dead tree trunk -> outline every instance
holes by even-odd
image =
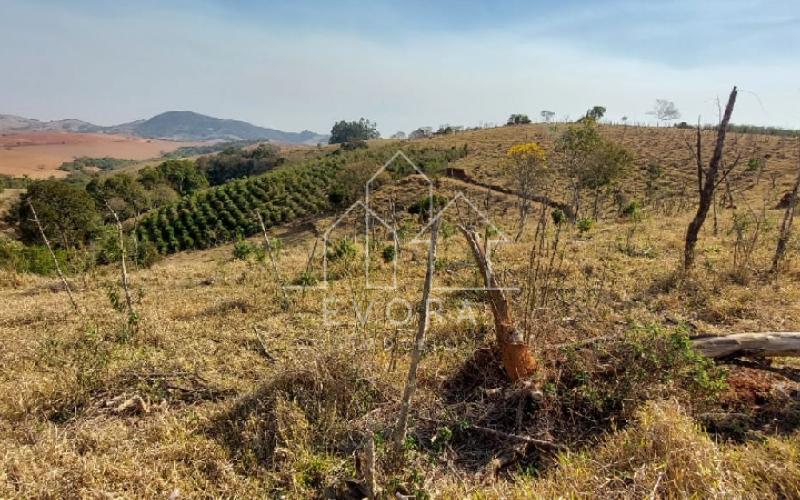
[[[759,332],[757,333],[744,333],[713,337],[697,338],[692,340],[693,349],[710,358],[727,358],[741,356],[786,357],[800,357],[800,332]]]
[[[432,226],[431,241],[428,254],[426,275],[421,303],[419,307],[419,313],[418,326],[413,350],[411,354],[411,360],[399,416],[393,437],[395,448],[400,449],[406,437],[409,413],[412,399],[416,388],[417,371],[424,347],[425,337],[429,315],[429,302],[435,265],[438,235],[441,218],[436,218]]]
[[[80,313],[81,312],[69,285],[61,269],[56,255],[39,219],[36,211],[31,201],[28,199],[28,205],[32,213],[35,222],[42,238],[53,260],[56,271],[65,288],[71,303],[76,312]]]
[[[258,220],[262,231],[265,243],[265,248],[269,258],[277,281],[283,293],[284,301],[288,303],[289,297],[284,285],[285,285],[278,268],[276,259],[274,255],[274,251],[262,216],[259,211],[255,211]]]
[[[118,233],[118,243],[120,250],[120,261],[121,285],[125,294],[127,308],[128,310],[129,319],[133,321],[137,316],[130,291],[129,280],[127,271],[126,256],[126,250],[123,227],[117,213],[106,200],[106,206],[114,218]]]
[[[699,191],[699,205],[695,216],[688,226],[685,240],[684,259],[684,269],[689,270],[694,266],[695,254],[695,249],[699,233],[707,217],[709,210],[714,202],[714,196],[718,181],[720,166],[722,162],[726,135],[738,92],[735,86],[730,95],[721,121],[718,127],[716,145],[707,170],[703,173],[701,154],[701,136],[698,124],[697,147],[698,185],[702,186]]]
[[[504,369],[511,380],[515,381],[532,375],[536,369],[536,362],[521,332],[517,329],[511,316],[510,305],[503,291],[498,284],[490,263],[472,230],[460,225],[460,229],[464,235],[471,249],[475,260],[482,273],[489,298],[495,322],[497,344],[500,350]]]
[[[800,188],[800,158],[798,161],[798,173],[780,229],[780,233],[775,253],[773,259],[771,273],[777,273],[779,269],[780,263],[785,253],[788,242],[791,236],[793,222],[798,195]],[[800,141],[797,143],[800,145]]]

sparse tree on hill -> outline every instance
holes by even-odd
[[[695,249],[699,233],[704,223],[715,198],[716,188],[726,179],[728,175],[736,166],[737,161],[726,167],[723,167],[723,156],[726,136],[738,93],[737,86],[731,92],[721,120],[717,128],[717,137],[714,151],[707,168],[703,167],[702,152],[702,139],[701,128],[698,122],[696,134],[695,156],[697,168],[697,177],[699,197],[699,205],[695,216],[688,226],[685,239],[684,258],[684,269],[689,270],[693,268],[695,259]]]
[[[507,121],[507,125],[513,125],[530,124],[531,122],[530,118],[525,114],[511,114]]]
[[[506,154],[510,160],[509,172],[519,193],[519,229],[516,237],[517,241],[522,234],[530,209],[532,196],[538,190],[543,190],[550,175],[546,160],[546,154],[544,148],[535,142],[514,145]]]
[[[663,121],[671,121],[679,119],[681,115],[674,102],[662,99],[657,99],[654,108],[647,113],[656,117],[659,123]]]
[[[629,171],[633,164],[633,155],[629,150],[613,142],[601,139],[598,143],[585,168],[581,174],[580,187],[594,192],[593,218],[597,219],[600,199],[604,189],[611,187]]]
[[[376,123],[363,118],[359,120],[350,122],[343,120],[335,123],[331,131],[331,136],[329,140],[329,144],[339,144],[376,139],[380,137]]]
[[[543,110],[539,113],[541,117],[545,123],[551,123],[555,115],[555,112],[547,110]]]
[[[606,112],[606,108],[602,106],[595,106],[587,111],[585,117],[592,120],[597,121],[601,120],[604,116]]]
[[[572,207],[574,216],[578,218],[580,207],[580,199],[581,179],[593,160],[593,155],[601,141],[594,120],[589,119],[579,124],[570,125],[556,141],[555,149],[559,157],[560,166],[566,176],[570,181],[572,193]]]
[[[430,137],[434,134],[431,127],[420,127],[409,134],[409,139],[420,139]]]

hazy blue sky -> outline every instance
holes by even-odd
[[[384,134],[445,123],[467,125],[502,121],[513,111],[537,116],[543,108],[574,118],[594,104],[605,105],[612,120],[625,116],[644,121],[656,97],[674,100],[688,122],[716,120],[716,97],[724,98],[734,83],[743,90],[734,121],[800,128],[800,3],[796,0],[750,0],[594,1],[586,0],[482,2],[471,1],[331,2],[224,0],[98,1],[0,0],[0,112],[45,119],[78,118],[106,125],[147,117],[166,110],[192,110],[221,117],[236,118],[279,129],[327,131],[336,119],[366,117],[376,121]]]

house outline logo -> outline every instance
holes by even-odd
[[[323,235],[323,251],[322,280],[317,285],[287,285],[282,288],[289,290],[325,290],[329,289],[328,270],[328,252],[331,234],[336,227],[357,208],[363,208],[365,213],[364,255],[364,282],[366,290],[396,290],[398,286],[397,271],[397,259],[399,254],[400,244],[396,229],[389,224],[374,211],[371,205],[372,185],[376,178],[384,172],[398,159],[403,160],[418,175],[423,179],[427,187],[428,197],[428,214],[434,214],[434,183],[402,150],[398,151],[376,171],[365,184],[364,199],[355,202],[327,227]],[[394,249],[392,261],[392,276],[391,285],[373,285],[370,281],[370,223],[374,219],[388,231],[391,237]],[[454,197],[431,217],[429,221],[408,243],[414,245],[431,243],[430,237],[426,238],[421,237],[429,231],[436,220],[442,219],[446,212],[462,199],[482,222],[492,229],[500,238],[486,240],[487,249],[500,244],[510,243],[509,239],[501,229],[461,191]],[[518,291],[518,288],[452,287],[433,287],[433,291],[445,292],[468,291]]]
[[[429,232],[437,220],[442,220],[446,212],[460,200],[463,200],[472,211],[477,214],[479,219],[497,234],[499,238],[486,240],[486,248],[491,249],[493,245],[507,244],[511,241],[499,227],[495,225],[487,215],[481,210],[460,190],[451,200],[430,219],[429,223],[421,229],[409,243],[414,244],[430,243],[430,238],[422,238],[422,235]],[[431,291],[446,292],[471,291],[519,291],[519,287],[440,287],[434,286]]]
[[[322,238],[323,244],[322,258],[323,262],[323,273],[321,283],[312,286],[294,285],[288,285],[283,288],[290,290],[325,290],[329,289],[328,272],[328,252],[331,234],[336,227],[356,209],[360,207],[364,209],[366,225],[371,218],[376,220],[389,231],[393,242],[394,251],[392,262],[392,282],[391,286],[371,285],[369,277],[369,260],[370,256],[369,247],[369,226],[367,225],[365,231],[364,256],[364,267],[365,289],[372,290],[393,290],[397,288],[397,258],[399,247],[399,243],[396,231],[362,201],[358,199],[332,223],[328,226]]]

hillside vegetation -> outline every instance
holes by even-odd
[[[711,360],[694,351],[691,336],[800,329],[800,258],[797,237],[792,239],[779,273],[769,272],[784,212],[780,207],[800,168],[800,151],[792,138],[746,134],[729,135],[725,159],[740,165],[720,186],[715,210],[701,232],[695,269],[683,271],[684,238],[698,199],[692,130],[600,126],[592,144],[612,143],[630,153],[603,156],[620,160],[620,176],[582,177],[575,222],[559,207],[572,208],[574,180],[560,166],[566,125],[529,124],[440,135],[411,141],[372,140],[352,150],[311,148],[266,173],[211,187],[184,184],[187,195],[128,219],[125,226],[167,256],[148,268],[133,260],[128,271],[135,316],[127,313],[120,285],[119,255],[67,279],[79,309],[74,311],[61,280],[0,268],[0,364],[0,497],[362,498],[373,477],[381,498],[797,498],[800,494],[800,364],[790,358]],[[512,384],[495,341],[495,305],[459,224],[474,231],[508,300],[509,312],[536,361],[534,375]],[[396,448],[393,437],[415,349],[429,249],[412,241],[430,236],[430,208],[449,207],[437,226],[438,248],[430,265],[432,306],[405,438]],[[538,197],[523,211],[518,166],[527,161],[548,173],[530,180]],[[189,164],[173,165],[161,173],[183,181]],[[714,132],[706,131],[702,157],[710,158]],[[364,184],[392,158],[396,160],[374,179],[366,201]],[[395,289],[364,286],[366,274],[371,284],[397,284]],[[266,243],[255,213],[269,226]],[[394,155],[402,149],[419,170]]]

